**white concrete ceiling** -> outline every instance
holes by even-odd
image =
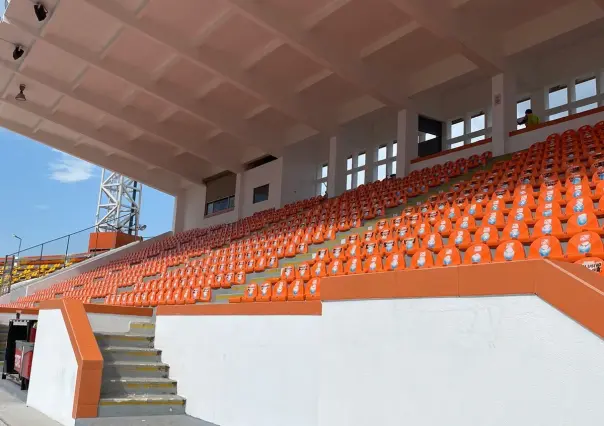
[[[12,58],[13,45],[0,43],[0,125],[88,161],[113,169],[172,194],[224,170],[241,171],[243,164],[265,154],[280,155],[285,146],[318,133],[331,134],[340,125],[384,106],[399,108],[414,104],[414,97],[445,84],[450,85],[468,75],[490,76],[509,68],[512,56],[604,18],[604,0],[532,0],[528,6],[526,0],[83,0],[43,0],[50,14],[41,24],[35,17],[31,0],[11,0],[0,25],[0,38],[23,46],[26,54],[16,62]],[[14,101],[20,83],[26,84],[27,103]]]

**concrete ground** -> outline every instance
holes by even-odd
[[[17,384],[6,380],[0,380],[0,426],[60,426],[58,423],[41,413],[25,404],[26,398],[26,392],[20,390]],[[75,426],[217,426],[217,425],[184,415],[168,416],[130,417],[121,417],[86,419],[78,419]]]

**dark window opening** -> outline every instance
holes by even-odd
[[[267,201],[269,197],[269,184],[268,184],[257,187],[253,189],[253,204],[259,203],[260,202]]]
[[[234,208],[234,202],[235,196],[231,196],[211,202],[206,204],[205,213],[206,216],[216,214],[223,211],[230,210]]]

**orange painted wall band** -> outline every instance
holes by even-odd
[[[103,369],[103,359],[82,302],[69,299],[55,299],[41,302],[40,310],[60,308],[70,340],[78,365],[72,414],[73,418],[90,418],[97,417]]]
[[[413,164],[424,161],[429,159],[436,158],[447,155],[452,153],[461,151],[487,144],[492,142],[492,138],[488,138],[471,144],[464,145],[460,147],[455,148],[443,151],[423,157],[418,157],[410,161],[411,164]]]
[[[566,117],[563,117],[555,120],[544,122],[532,127],[513,131],[509,132],[509,136],[513,136],[529,132],[558,124],[591,115],[599,113],[604,111],[604,106],[596,108],[584,112],[572,114]]]
[[[38,315],[38,311],[40,311],[36,308],[18,308],[0,307],[0,313],[16,314],[17,313],[31,315]]]
[[[153,309],[151,308],[132,307],[124,306],[115,306],[99,304],[84,304],[84,308],[87,313],[105,314],[122,315],[136,316],[153,317]]]
[[[217,304],[193,305],[174,305],[170,306],[162,305],[157,308],[157,316],[177,315],[186,316],[219,315],[243,316],[250,315],[322,315],[322,303],[319,301],[284,302],[262,303]]]

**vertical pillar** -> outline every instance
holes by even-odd
[[[398,112],[397,119],[397,177],[404,177],[410,173],[410,161],[418,157],[418,117],[417,112],[408,108]]]
[[[185,198],[185,193],[186,192],[182,191],[174,197],[173,227],[172,228],[173,233],[177,233],[185,231],[185,212],[184,205],[186,201]]]
[[[344,152],[343,141],[340,136],[332,136],[329,141],[329,156],[328,165],[327,192],[329,197],[335,197],[346,191],[346,156]]]
[[[546,106],[545,99],[546,97],[545,90],[542,86],[542,88],[535,90],[531,92],[531,108],[534,114],[538,116],[541,122],[547,121],[547,117],[545,117]]]
[[[238,220],[238,219],[243,217],[242,214],[244,199],[245,190],[244,185],[244,179],[243,173],[236,173],[236,183],[234,201],[234,208],[236,216],[234,220]]]
[[[506,150],[506,144],[509,137],[509,132],[516,129],[516,88],[514,76],[507,73],[497,75],[492,78],[492,150],[494,156],[499,156],[505,154]]]

